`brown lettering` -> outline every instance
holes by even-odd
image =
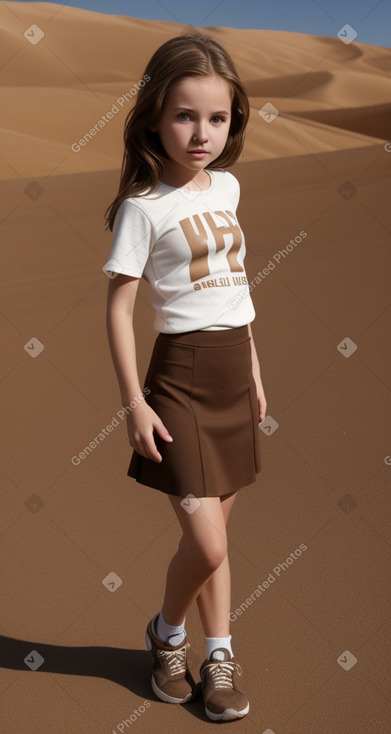
[[[189,266],[191,282],[198,280],[210,274],[210,270],[208,264],[208,256],[209,252],[207,242],[207,234],[199,215],[195,214],[192,218],[195,222],[196,228],[192,225],[190,218],[182,219],[179,223],[185,236],[191,250],[192,255],[192,259]]]
[[[189,266],[191,282],[201,279],[211,274],[207,258],[209,254],[207,233],[199,215],[197,214],[184,219],[179,222],[191,250],[192,258]],[[224,235],[231,234],[233,239],[232,243],[227,253],[227,259],[231,272],[241,272],[245,269],[239,264],[237,257],[242,243],[242,234],[233,214],[227,210],[226,212],[220,211],[214,213],[221,217],[227,222],[227,226],[223,225],[217,226],[209,211],[202,213],[203,218],[205,219],[213,235],[216,243],[216,252],[223,250],[226,246]],[[231,217],[232,221],[228,218]]]
[[[226,220],[228,226],[217,226],[209,212],[202,213],[207,222],[214,236],[216,243],[216,251],[219,251],[225,248],[225,244],[224,235],[231,233],[233,237],[233,242],[227,254],[227,259],[231,272],[240,272],[245,269],[238,263],[237,257],[242,241],[242,236],[241,231],[232,213],[227,210],[226,212],[220,211],[214,213]],[[232,223],[227,215],[232,216]]]

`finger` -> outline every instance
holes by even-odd
[[[140,436],[134,437],[134,435],[130,441],[130,443],[133,448],[137,453],[145,458],[150,458],[144,440],[142,436]]]
[[[152,434],[143,439],[143,447],[145,452],[146,458],[151,459],[159,463],[162,461],[162,457],[157,448]]]
[[[157,421],[159,422],[154,423],[154,428],[155,430],[162,439],[166,441],[173,441],[173,438],[161,420]]]

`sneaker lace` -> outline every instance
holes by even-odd
[[[206,666],[209,670],[211,674],[214,686],[217,688],[233,688],[233,682],[232,678],[234,669],[236,667],[240,675],[241,671],[239,664],[232,662],[220,662],[218,663],[212,663]]]
[[[171,651],[158,650],[157,653],[159,657],[163,657],[167,661],[171,675],[173,675],[186,672],[186,648],[185,646],[177,650]]]

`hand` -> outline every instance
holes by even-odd
[[[256,351],[252,334],[251,326],[249,323],[248,327],[249,331],[251,352],[252,372],[256,387],[257,396],[259,413],[259,422],[262,422],[266,416],[266,408],[267,404],[261,379],[260,369],[259,362]]]
[[[266,410],[267,404],[262,383],[260,375],[254,373],[254,379],[256,386],[257,397],[258,401],[259,417],[259,422],[261,422],[265,419],[266,415]]]
[[[165,441],[172,442],[173,439],[157,414],[145,401],[141,401],[127,416],[127,426],[130,445],[134,448],[136,452],[148,459],[151,459],[159,463],[163,460],[156,446],[153,435],[154,430]]]

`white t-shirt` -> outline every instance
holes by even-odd
[[[207,170],[211,180],[211,186],[205,191],[189,191],[160,183],[156,192],[125,199],[118,209],[113,228],[114,239],[110,255],[102,270],[111,278],[116,273],[145,278],[151,285],[154,295],[152,305],[155,311],[154,330],[165,333],[177,333],[198,330],[219,330],[243,326],[254,320],[255,314],[244,266],[245,238],[235,216],[240,196],[239,182],[229,171],[222,169]]]

